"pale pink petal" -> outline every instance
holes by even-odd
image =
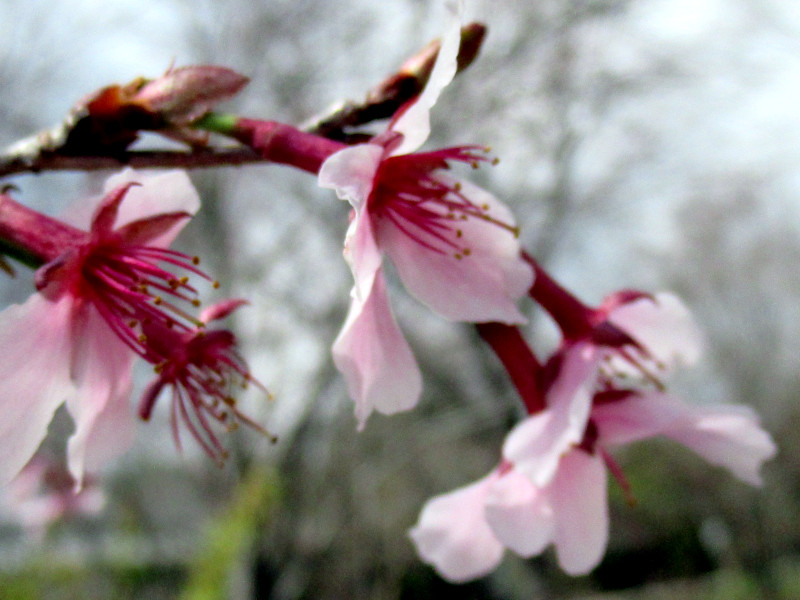
[[[678,364],[690,366],[698,361],[702,348],[702,335],[688,309],[678,297],[670,293],[659,293],[653,298],[644,297],[633,302],[621,305],[609,313],[609,320],[615,325],[626,332],[647,349],[664,368],[670,369]]]
[[[373,409],[387,415],[413,408],[418,400],[422,389],[421,376],[416,361],[395,320],[389,304],[382,272],[378,270],[370,292],[363,300],[353,297],[347,319],[333,346],[333,360],[344,377],[350,394],[356,404],[355,413],[361,430]]]
[[[121,173],[110,177],[105,184],[105,190],[109,191],[121,185],[131,182],[138,182],[142,185],[131,187],[120,205],[116,224],[117,228],[137,220],[156,215],[170,213],[182,213],[195,214],[200,206],[199,197],[186,172],[181,170],[174,170],[159,172],[138,172],[128,168]],[[189,220],[175,220],[174,226],[167,232],[148,241],[148,245],[162,247],[169,246]]]
[[[547,395],[547,409],[526,419],[511,430],[504,443],[503,456],[510,462],[537,487],[544,487],[551,481],[557,470],[562,456],[582,440],[588,421],[600,355],[590,344],[580,344],[567,351],[559,373]]]
[[[742,480],[753,485],[761,485],[760,470],[762,463],[775,455],[776,447],[770,435],[760,427],[758,416],[748,407],[740,405],[691,406],[667,394],[653,392],[632,397],[623,401],[596,408],[594,414],[602,442],[610,444],[624,443],[657,435],[662,435],[683,444],[712,464],[726,468]]]
[[[351,222],[345,240],[343,254],[350,268],[354,278],[353,297],[362,302],[371,292],[374,281],[382,265],[382,255],[374,235],[371,217],[367,211],[357,211],[355,217]]]
[[[577,449],[563,457],[557,473],[549,490],[550,500],[556,512],[556,525],[554,541],[559,563],[563,570],[570,575],[580,575],[588,573],[601,561],[607,545],[609,532],[609,521],[607,501],[606,469],[602,458]]]
[[[85,307],[74,320],[74,342],[71,374],[77,389],[66,399],[67,407],[75,423],[75,430],[69,440],[67,450],[69,470],[76,482],[76,487],[80,489],[85,471],[96,472],[109,461],[128,449],[132,442],[135,423],[132,410],[128,403],[131,389],[131,372],[134,353],[118,339],[98,313],[90,305]]]
[[[519,240],[507,229],[479,218],[470,218],[453,226],[452,230],[443,232],[453,244],[452,248],[432,250],[410,236],[390,219],[381,219],[377,233],[380,246],[394,263],[405,286],[413,295],[443,317],[456,321],[483,322],[495,321],[510,324],[524,323],[526,320],[517,307],[516,301],[527,294],[533,282],[533,272],[531,266],[521,258]],[[461,192],[479,206],[489,206],[487,215],[514,228],[513,215],[505,205],[483,189],[461,180]],[[436,176],[454,185],[456,180],[440,170]]]
[[[0,312],[0,346],[6,349],[0,368],[0,436],[2,440],[2,453],[0,457],[0,486],[14,477],[31,458],[44,437],[55,410],[74,390],[69,375],[71,298],[65,294],[58,302],[50,302],[37,293],[21,305],[14,305]]]
[[[614,446],[627,444],[661,435],[680,414],[675,411],[675,401],[671,400],[664,402],[663,398],[667,398],[666,394],[650,393],[633,393],[628,397],[622,400],[600,404],[596,404],[592,410],[591,418],[597,428],[603,444],[607,446]]]
[[[744,482],[758,486],[762,484],[760,469],[763,462],[775,456],[777,449],[770,435],[760,427],[757,415],[748,406],[730,406],[714,408],[696,408],[691,416],[679,428],[676,424],[665,432],[666,436],[690,448],[712,464],[725,467]]]
[[[381,146],[373,144],[360,144],[342,150],[330,156],[321,166],[318,177],[318,183],[320,187],[335,190],[338,197],[349,202],[357,212],[361,212],[372,190],[373,182],[379,165],[383,157],[384,150]]]
[[[487,522],[496,536],[505,546],[524,557],[529,557],[539,554],[552,542],[555,529],[553,509],[546,494],[532,484],[528,478],[513,469],[499,477],[490,485],[486,500],[486,509],[485,514]]]
[[[495,475],[491,475],[472,484],[430,499],[424,506],[417,524],[408,532],[422,560],[432,565],[443,578],[455,583],[464,582],[487,575],[501,563],[504,550],[503,546],[484,519],[484,505],[486,494]]]
[[[344,254],[354,276],[356,297],[361,301],[370,293],[375,275],[381,266],[382,256],[374,235],[371,216],[366,209],[366,201],[371,191],[372,183],[384,150],[377,145],[363,144],[342,150],[327,159],[320,170],[319,183],[322,187],[335,189],[339,198],[348,200],[355,210],[355,217],[351,222],[345,239]]]
[[[416,101],[392,124],[392,130],[404,135],[402,142],[391,154],[396,155],[407,154],[417,150],[427,139],[430,133],[430,111],[438,99],[442,91],[452,80],[456,73],[458,52],[460,44],[460,31],[463,9],[463,0],[449,0],[445,2],[446,20],[440,48],[435,64],[425,88]]]
[[[144,218],[164,213],[184,213],[195,214],[200,206],[199,196],[185,172],[180,170],[160,171],[137,171],[131,168],[126,169],[109,177],[104,184],[104,195],[98,197],[75,202],[59,217],[62,221],[86,231],[90,230],[91,221],[98,206],[107,193],[117,188],[135,182],[143,185],[132,186],[121,203],[117,214],[116,227]],[[174,230],[158,239],[155,245],[167,247],[186,223],[177,223]]]

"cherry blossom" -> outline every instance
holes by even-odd
[[[55,410],[64,402],[76,425],[68,444],[68,466],[79,486],[86,470],[93,471],[127,447],[132,437],[133,421],[127,402],[131,388],[131,366],[136,354],[146,358],[150,351],[141,329],[142,321],[177,323],[185,314],[178,304],[194,305],[195,290],[184,279],[161,267],[160,262],[190,273],[197,272],[194,259],[167,249],[189,217],[199,208],[199,199],[186,174],[178,170],[148,176],[128,170],[107,180],[105,190],[90,221],[86,201],[67,220],[79,226],[89,225],[88,231],[16,206],[5,196],[2,207],[19,215],[16,221],[36,258],[45,264],[36,273],[37,292],[24,304],[11,306],[0,313],[0,340],[9,350],[0,363],[0,406],[4,415],[0,429],[5,449],[0,465],[0,481],[6,482],[16,475],[41,443]]]
[[[455,321],[521,323],[525,320],[515,302],[529,291],[533,278],[532,270],[520,256],[516,225],[509,209],[486,191],[447,172],[451,163],[465,163],[475,167],[488,160],[482,147],[462,146],[427,152],[416,152],[430,134],[430,111],[442,91],[455,75],[460,36],[461,3],[447,2],[448,22],[430,78],[419,97],[395,117],[388,130],[368,143],[339,150],[323,163],[319,173],[320,186],[335,189],[339,197],[350,201],[355,213],[347,233],[344,252],[355,279],[350,310],[342,331],[333,346],[334,361],[346,380],[361,428],[373,409],[389,414],[414,407],[421,392],[421,377],[413,355],[397,324],[388,301],[383,264],[384,254],[391,260],[405,287],[417,298],[443,317]]]
[[[725,467],[741,480],[752,485],[761,485],[760,467],[777,452],[772,439],[760,426],[756,414],[747,407],[730,405],[691,406],[664,392],[663,378],[675,364],[693,362],[699,355],[699,334],[684,305],[674,295],[627,295],[607,304],[606,316],[630,342],[621,347],[605,346],[586,340],[564,344],[542,371],[546,408],[527,417],[508,434],[503,447],[503,461],[490,475],[476,483],[428,501],[411,535],[421,556],[451,581],[465,581],[486,575],[498,565],[504,547],[524,557],[536,556],[553,544],[560,567],[571,575],[589,573],[602,560],[609,534],[606,481],[609,471],[628,495],[631,488],[611,454],[614,447],[661,435],[683,444],[714,465]],[[463,549],[483,544],[483,552]]]

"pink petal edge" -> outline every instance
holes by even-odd
[[[580,344],[567,351],[559,374],[547,396],[548,407],[545,411],[529,417],[513,428],[504,442],[503,455],[518,470],[529,478],[536,487],[544,487],[551,481],[557,470],[562,456],[582,440],[589,418],[598,365],[603,354],[589,344]]]
[[[551,501],[556,511],[556,524],[554,540],[559,564],[565,572],[571,575],[582,575],[591,571],[602,559],[607,545],[609,533],[609,520],[607,502],[606,468],[602,458],[577,449],[564,456],[550,490]]]
[[[461,583],[484,576],[496,569],[502,559],[504,548],[484,519],[484,503],[488,488],[496,475],[492,474],[474,483],[428,500],[422,510],[418,522],[408,533],[411,538],[421,559],[432,565],[443,578],[454,583]]]
[[[51,302],[39,294],[33,294],[23,305],[13,305],[0,312],[0,346],[14,350],[7,353],[0,365],[0,410],[4,416],[0,423],[0,437],[3,441],[3,457],[0,461],[0,484],[6,483],[18,474],[33,455],[46,433],[54,412],[74,390],[69,371],[70,343],[70,322],[73,305],[72,299],[66,295],[56,302]]]
[[[355,411],[359,429],[363,429],[366,421],[373,409],[387,415],[411,409],[417,404],[422,388],[421,375],[413,354],[395,320],[388,301],[383,274],[379,269],[369,294],[363,299],[353,297],[346,321],[332,348],[334,362],[344,377],[350,394],[356,405]]]
[[[546,493],[542,489],[535,487],[527,477],[512,468],[492,482],[486,497],[486,520],[497,538],[507,547],[523,557],[530,557],[539,554],[552,542],[555,531],[554,508],[550,503]]]
[[[418,98],[397,120],[392,126],[392,130],[402,134],[403,139],[399,146],[392,151],[393,155],[407,154],[416,151],[428,139],[430,132],[430,110],[435,104],[444,88],[452,81],[457,69],[457,58],[461,40],[460,30],[463,12],[463,0],[449,0],[445,2],[446,18],[439,53],[425,88]]]
[[[75,423],[75,430],[69,440],[67,448],[67,456],[69,469],[76,483],[76,490],[81,489],[85,472],[97,472],[111,460],[127,450],[132,443],[135,424],[133,413],[128,403],[132,386],[131,372],[134,355],[113,333],[102,318],[92,307],[84,306],[83,314],[74,316],[73,327],[72,377],[77,388],[66,400],[67,408]]]

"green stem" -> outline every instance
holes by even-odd
[[[225,114],[210,112],[192,124],[193,128],[229,136],[233,134],[240,117],[230,114]]]

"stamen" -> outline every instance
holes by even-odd
[[[464,194],[464,185],[440,173],[449,168],[452,161],[468,164],[477,169],[482,162],[495,162],[486,155],[491,148],[478,146],[463,146],[443,149],[427,153],[418,153],[391,157],[382,161],[376,174],[372,192],[367,201],[373,213],[388,219],[413,240],[431,251],[451,255],[457,260],[463,257],[453,240],[463,237],[464,231],[453,224],[475,218],[507,230],[516,237],[520,233],[516,226],[502,221],[487,213],[491,207],[485,203],[478,205]]]
[[[607,451],[601,447],[598,448],[604,461],[610,473],[619,484],[628,505],[631,508],[635,507],[638,503],[632,492],[632,489],[630,484],[619,465]]]
[[[154,341],[153,347],[164,353],[158,364],[159,383],[149,389],[160,389],[167,386],[172,388],[172,398],[171,425],[176,445],[180,449],[180,430],[183,426],[215,462],[221,465],[228,455],[218,435],[220,431],[234,431],[241,422],[274,439],[265,429],[240,412],[236,398],[229,392],[235,388],[246,388],[251,381],[271,397],[264,386],[250,374],[245,362],[235,350],[235,337],[230,332],[223,330],[209,330],[198,327],[189,332],[182,332],[164,328],[161,323],[146,323],[142,326]],[[144,397],[142,402],[154,402],[152,395]]]

